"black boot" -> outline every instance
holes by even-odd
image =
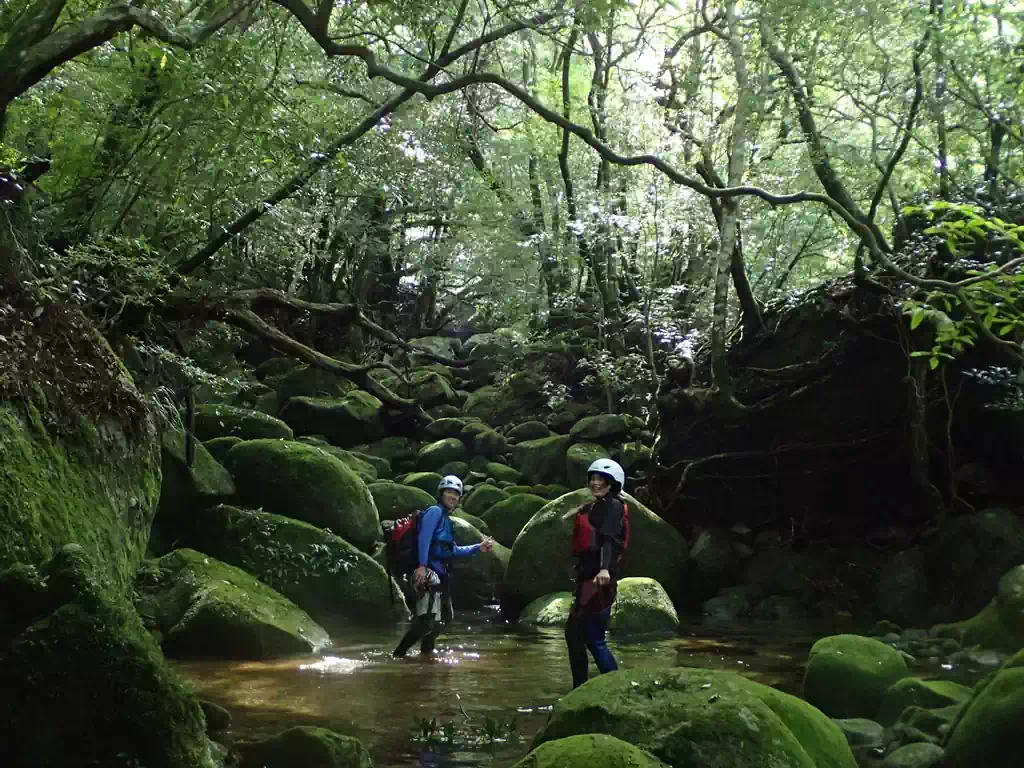
[[[394,650],[392,656],[396,658],[404,657],[409,649],[418,641],[426,636],[433,631],[434,627],[433,617],[428,614],[416,618],[412,623],[410,627]]]

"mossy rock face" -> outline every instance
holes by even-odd
[[[244,571],[194,550],[180,549],[142,566],[136,581],[136,606],[142,616],[152,619],[163,636],[162,648],[168,657],[211,657],[229,659],[261,659],[283,655],[314,652],[327,645],[329,639],[326,632],[303,611],[281,595]]]
[[[518,619],[519,623],[531,626],[564,626],[568,620],[574,599],[574,593],[567,591],[563,591],[540,597],[530,602],[523,610]]]
[[[296,367],[279,380],[276,385],[278,401],[282,406],[294,397],[326,398],[335,399],[341,398],[358,389],[356,384],[341,376],[316,367],[302,364]]]
[[[675,632],[679,626],[679,618],[671,600],[661,585],[653,579],[641,577],[632,577],[619,580],[616,601],[613,606],[609,627],[611,631],[621,634],[641,634],[659,632]]]
[[[484,483],[476,487],[468,496],[464,502],[463,507],[468,513],[477,517],[482,517],[495,505],[510,498],[506,492],[492,485]]]
[[[347,466],[366,484],[374,482],[378,479],[377,471],[374,464],[360,457],[355,453],[332,445],[315,438],[300,437],[297,441],[314,447],[338,459]]]
[[[664,763],[651,754],[617,738],[603,734],[583,734],[544,743],[517,763],[513,768],[668,768]]]
[[[446,464],[438,469],[437,474],[443,476],[453,475],[463,479],[469,474],[469,463],[462,461],[454,461]]]
[[[524,604],[543,595],[571,589],[570,575],[572,566],[571,537],[576,508],[592,500],[590,492],[583,488],[550,502],[532,517],[515,541],[503,589],[503,602]],[[630,528],[630,546],[623,559],[622,576],[647,576],[659,582],[677,603],[685,596],[684,583],[688,547],[685,538],[674,528],[628,494],[621,496],[629,506]]]
[[[279,415],[299,435],[323,434],[334,445],[344,448],[348,448],[381,438],[386,434],[381,419],[384,404],[373,395],[358,389],[339,399],[294,397],[284,404]]]
[[[486,474],[497,482],[502,483],[517,484],[522,478],[521,473],[517,470],[504,464],[497,462],[488,462],[485,467]]]
[[[1024,721],[1024,649],[1006,662],[998,672],[977,686],[974,695],[961,712],[945,743],[945,762],[941,765],[956,768],[962,766],[984,766],[988,768],[1015,768],[1021,764],[1021,725]]]
[[[652,461],[652,448],[637,442],[627,442],[617,451],[613,451],[613,456],[617,454],[617,459],[622,466],[627,475],[644,471],[650,468]]]
[[[1016,632],[1004,622],[996,601],[994,598],[980,613],[966,620],[952,624],[938,625],[935,629],[938,636],[955,638],[962,646],[976,645],[1006,653],[1013,653],[1024,645],[1024,635]]]
[[[569,447],[566,456],[566,476],[570,487],[581,487],[587,485],[588,475],[587,470],[595,460],[609,457],[609,453],[601,444],[591,443],[577,443]]]
[[[402,484],[416,488],[430,495],[432,499],[432,503],[436,503],[439,496],[438,486],[443,478],[439,473],[433,472],[415,472],[405,476],[402,480]]]
[[[429,444],[420,449],[417,459],[417,468],[422,472],[434,472],[449,462],[458,461],[464,461],[467,457],[467,451],[462,441],[456,438],[446,438]]]
[[[516,445],[513,451],[513,466],[521,472],[526,480],[534,484],[564,483],[566,478],[566,456],[572,440],[567,436],[560,435],[542,439],[522,442]]]
[[[829,716],[837,718],[876,717],[887,692],[892,685],[910,675],[902,654],[890,646],[874,639],[857,635],[837,635],[821,639],[812,646],[806,670],[803,687],[804,698]]]
[[[466,558],[459,558],[451,561],[451,583],[453,602],[456,607],[475,608],[491,603],[496,595],[510,556],[510,550],[496,543],[491,553],[478,553]],[[460,546],[476,544],[482,541],[484,534],[468,522],[457,517],[451,517],[455,542]]]
[[[1001,623],[1019,639],[1018,647],[1024,647],[1024,565],[1019,565],[1006,573],[1000,580],[995,599],[995,604]]]
[[[972,689],[951,681],[931,681],[910,677],[906,677],[896,682],[889,688],[884,697],[876,719],[881,724],[887,726],[896,722],[907,707],[918,706],[930,709],[935,709],[964,703],[971,697]]]
[[[161,491],[157,515],[151,532],[150,543],[151,550],[162,551],[165,544],[178,538],[187,532],[195,517],[204,509],[215,504],[230,502],[235,494],[235,487],[229,472],[213,458],[202,443],[195,442],[192,467],[187,466],[185,450],[185,433],[167,430],[161,435]]]
[[[302,364],[293,358],[285,357],[274,357],[268,359],[257,365],[254,371],[255,377],[260,381],[275,380],[279,379],[292,371]]]
[[[443,405],[450,404],[456,399],[455,392],[449,379],[433,371],[420,370],[413,373],[410,378],[413,386],[415,401],[426,408]]]
[[[393,470],[390,461],[385,458],[356,451],[347,451],[350,455],[363,462],[370,465],[375,470],[377,479],[390,479],[393,475]]]
[[[481,387],[470,394],[463,406],[463,413],[469,416],[477,417],[492,427],[499,427],[512,423],[516,423],[528,418],[531,414],[531,409],[529,405],[521,401],[514,393],[502,387],[491,385]]]
[[[277,515],[222,505],[209,510],[203,518],[201,529],[194,544],[195,548],[248,572],[293,602],[330,631],[355,624],[368,626],[398,622],[408,618],[408,613],[398,585],[389,578],[380,564],[341,538],[309,524]]]
[[[941,747],[935,744],[925,743],[904,745],[887,755],[880,768],[938,768],[945,753]]]
[[[481,434],[492,431],[494,429],[487,424],[478,420],[468,422],[468,416],[465,420],[467,422],[458,435],[461,440],[468,445],[472,445],[476,437]]]
[[[574,490],[560,484],[539,484],[530,487],[530,492],[534,494],[550,500],[554,500]]]
[[[578,734],[602,733],[619,738],[652,753],[670,765],[709,768],[748,768],[755,766],[786,768],[855,768],[856,763],[840,727],[804,701],[733,673],[689,668],[651,669],[639,668],[600,675],[557,701],[549,718],[534,740],[534,747]]]
[[[626,416],[618,414],[605,414],[586,417],[577,422],[569,432],[573,443],[587,442],[608,445],[621,441],[629,432],[629,424]]]
[[[484,536],[490,536],[492,535],[488,525],[484,520],[469,513],[462,509],[458,509],[450,516],[454,519],[460,519],[470,524]]]
[[[506,433],[506,437],[513,442],[520,442],[540,439],[552,436],[552,432],[543,422],[537,421],[527,421],[512,428]]]
[[[372,768],[373,762],[368,752],[357,739],[341,735],[327,729],[305,726],[297,726],[268,739],[256,741],[238,741],[234,746],[241,758],[240,768],[294,768],[298,766],[305,768]]]
[[[393,520],[411,515],[436,503],[435,497],[418,487],[388,482],[381,482],[368,485],[370,492],[374,499],[381,520]]]
[[[509,449],[509,444],[505,436],[494,430],[487,430],[475,436],[473,443],[473,451],[476,455],[480,455],[489,458],[499,457],[507,453]]]
[[[419,444],[407,437],[391,436],[374,442],[353,446],[352,451],[380,457],[388,460],[394,473],[407,472],[415,468],[415,463],[419,448]]]
[[[436,440],[459,437],[461,432],[466,427],[466,423],[463,419],[450,417],[435,420],[424,427],[424,434]]]
[[[234,478],[239,495],[245,503],[331,530],[361,550],[368,551],[380,537],[379,520],[373,500],[365,484],[345,463],[316,447],[292,441],[267,440],[241,442],[228,453],[225,463]]]
[[[0,740],[6,768],[34,768],[38,766],[114,765],[144,765],[156,768],[208,768],[211,764],[203,714],[198,701],[172,671],[129,602],[105,588],[84,550],[74,544],[61,549],[42,571],[27,601],[4,593],[5,612],[13,604],[31,605],[32,613],[18,616],[17,627],[7,623],[0,632],[10,642],[0,643]],[[0,582],[10,587],[12,581],[0,574]]]
[[[140,420],[141,428],[134,434],[126,433],[120,424],[107,420],[92,422],[83,417],[78,435],[56,436],[47,431],[39,411],[29,404],[0,401],[0,569],[16,562],[39,564],[48,560],[66,543],[80,544],[96,566],[101,578],[112,585],[119,594],[127,594],[144,555],[158,504],[161,485],[161,455],[159,437],[150,419]]]
[[[222,463],[228,452],[235,445],[243,441],[241,438],[233,436],[214,438],[201,443],[218,463]]]
[[[218,437],[233,436],[246,440],[268,438],[291,439],[293,435],[292,429],[283,421],[261,412],[222,404],[203,404],[195,408],[195,435],[202,442]]]
[[[504,546],[511,548],[520,532],[534,515],[547,504],[547,500],[541,497],[526,493],[520,493],[498,502],[483,513],[482,518],[487,524],[496,540]]]

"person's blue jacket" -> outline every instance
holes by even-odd
[[[418,564],[427,566],[442,576],[446,574],[444,560],[450,557],[467,557],[480,551],[480,544],[460,546],[455,544],[453,526],[449,513],[441,505],[435,504],[424,511],[419,524],[417,548]]]

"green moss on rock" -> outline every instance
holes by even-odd
[[[531,626],[564,626],[568,620],[574,599],[573,592],[563,591],[540,597],[532,601],[524,608],[519,617],[519,623]]]
[[[664,763],[651,754],[619,739],[603,734],[584,734],[544,743],[517,763],[513,768],[667,768]]]
[[[616,601],[613,607],[609,627],[611,631],[621,634],[640,634],[658,632],[673,632],[679,628],[679,618],[671,600],[661,585],[653,579],[642,577],[632,577],[619,580]]]
[[[291,654],[315,652],[329,643],[327,633],[303,611],[281,595],[246,572],[194,550],[180,549],[144,565],[136,581],[136,606],[141,615],[150,619],[163,636],[162,648],[171,657],[212,657],[234,659],[259,659]]]
[[[161,482],[159,440],[150,420],[142,421],[142,430],[133,436],[124,432],[120,425],[107,419],[94,423],[83,418],[78,436],[56,436],[46,431],[39,412],[31,404],[0,401],[0,568],[18,562],[41,564],[67,543],[80,544],[96,566],[101,578],[125,595],[144,556],[159,498]]]
[[[239,495],[245,503],[331,530],[363,551],[368,551],[380,537],[378,514],[371,495],[363,481],[343,462],[319,448],[294,441],[270,440],[245,441],[231,449],[224,463],[234,478]]]
[[[619,414],[603,414],[580,419],[571,429],[570,434],[573,443],[587,442],[608,445],[621,441],[629,432],[629,424],[626,416]]]
[[[513,451],[513,466],[520,471],[526,480],[534,484],[557,483],[564,483],[566,478],[566,457],[571,441],[565,434],[542,439],[522,442],[516,445]]]
[[[46,587],[32,599],[36,612],[0,652],[0,742],[5,768],[35,768],[39,766],[104,765],[144,765],[154,768],[213,768],[202,710],[197,700],[165,663],[162,655],[131,605],[106,587],[82,547],[71,545],[60,550],[42,572]]]
[[[446,438],[429,444],[420,449],[417,459],[417,468],[422,472],[434,472],[449,462],[466,460],[467,456],[466,448],[460,439],[453,438]]]
[[[650,752],[670,765],[712,768],[855,768],[856,764],[841,729],[804,701],[732,673],[689,668],[651,669],[640,668],[600,675],[556,702],[549,719],[535,737],[534,746],[585,733],[603,733],[618,738]]]
[[[461,432],[465,427],[467,422],[460,418],[454,418],[450,417],[446,418],[437,419],[427,424],[423,431],[427,436],[437,440],[459,437]]]
[[[241,768],[334,768],[372,768],[373,763],[369,754],[357,739],[341,735],[327,729],[305,726],[296,726],[266,740],[236,742],[235,748],[241,757]]]
[[[393,520],[411,515],[417,511],[422,510],[436,503],[435,497],[420,488],[391,482],[378,482],[368,486],[382,520]]]
[[[498,502],[483,513],[482,518],[487,524],[495,539],[504,546],[511,548],[522,529],[533,516],[547,504],[547,499],[527,493],[520,493]]]
[[[482,519],[471,514],[460,508],[450,515],[455,519],[463,520],[471,525],[484,536],[491,536],[491,532],[488,525]]]
[[[453,602],[457,607],[476,608],[492,602],[496,594],[509,559],[510,551],[498,543],[490,553],[478,553],[467,558],[460,558],[452,562],[452,588]],[[480,543],[484,535],[467,521],[453,517],[452,522],[456,544],[462,546]]]
[[[365,460],[355,453],[335,446],[315,438],[301,437],[297,441],[313,446],[333,456],[341,461],[353,471],[363,482],[368,484],[376,481],[378,477],[375,465],[369,461]]]
[[[951,768],[963,766],[984,766],[988,768],[1015,768],[1021,764],[1021,725],[1024,721],[1024,650],[1021,650],[985,683],[979,684],[974,695],[961,712],[945,743],[945,765]]]
[[[280,418],[285,422],[299,435],[323,434],[331,444],[345,448],[349,448],[384,437],[385,429],[382,420],[383,403],[372,395],[361,390],[356,390],[339,399],[300,397],[291,398],[281,409]]]
[[[234,436],[213,438],[202,443],[210,454],[218,463],[222,463],[228,452],[235,445],[243,441],[241,438]]]
[[[407,475],[402,479],[402,484],[416,488],[430,495],[432,499],[435,504],[438,497],[438,486],[442,479],[442,475],[435,472],[415,472]]]
[[[831,717],[842,718],[868,717],[875,718],[890,687],[909,674],[904,657],[891,646],[868,637],[847,634],[827,637],[818,641],[812,646],[805,674],[803,688],[804,698]]]
[[[268,438],[291,439],[293,435],[292,429],[284,422],[265,413],[238,407],[220,404],[204,404],[196,407],[195,418],[195,435],[202,442],[218,437],[235,436],[245,440]]]
[[[302,364],[296,367],[278,380],[276,385],[278,401],[282,406],[294,397],[331,398],[341,398],[358,388],[356,384],[343,377],[316,367]]]
[[[481,517],[495,505],[510,498],[506,492],[492,485],[485,483],[475,487],[465,500],[463,505],[466,511],[474,516]]]
[[[494,430],[487,430],[475,436],[473,443],[473,452],[477,455],[493,458],[503,456],[509,449],[509,444],[505,436]]]
[[[506,437],[513,442],[520,442],[544,438],[552,436],[552,432],[543,422],[537,421],[527,421],[512,428],[506,433]]]
[[[589,491],[582,489],[563,496],[549,503],[532,517],[515,541],[503,589],[503,602],[524,604],[540,596],[569,589],[572,560],[570,543],[575,512],[579,506],[593,499]],[[628,503],[631,529],[630,547],[623,560],[623,576],[647,576],[659,582],[674,601],[679,602],[685,596],[684,583],[688,547],[685,539],[678,531],[628,494],[623,494],[623,499]]]
[[[487,463],[485,469],[487,475],[499,483],[503,482],[513,484],[518,483],[522,478],[521,473],[517,470],[504,464],[492,461]]]
[[[402,621],[409,615],[397,584],[388,578],[382,566],[341,538],[306,523],[269,513],[222,506],[211,509],[203,519],[203,524],[194,546],[198,549],[248,572],[293,602],[330,631],[347,627],[353,623],[366,625],[385,624]]]
[[[918,706],[931,709],[945,707],[964,703],[973,694],[971,689],[951,681],[933,680],[923,680],[907,676],[893,684],[886,692],[877,716],[877,722],[887,726],[895,723],[906,708],[910,706]]]

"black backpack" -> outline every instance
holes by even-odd
[[[416,569],[418,562],[417,548],[419,524],[425,510],[419,510],[409,516],[392,521],[382,521],[381,526],[382,535],[385,543],[385,555],[386,567],[389,576],[403,576],[411,573]]]

